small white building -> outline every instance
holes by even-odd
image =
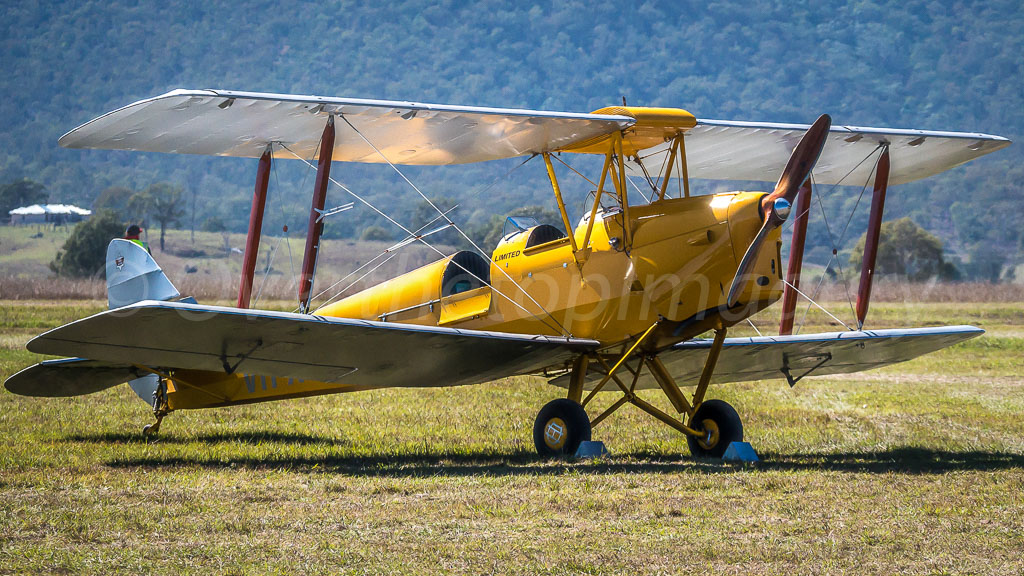
[[[17,208],[9,211],[11,225],[24,224],[31,224],[52,223],[56,225],[79,222],[89,217],[92,211],[71,205],[55,204],[37,205]]]

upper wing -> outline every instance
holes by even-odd
[[[551,151],[621,129],[634,123],[632,118],[620,116],[440,105],[391,101],[319,97],[216,90],[179,90],[130,104],[77,127],[60,138],[59,145],[70,148],[92,148],[259,158],[270,142],[282,144],[302,158],[314,157],[329,114],[343,115],[394,164],[439,165],[475,162]],[[380,163],[385,160],[344,122],[338,122],[333,160]]]
[[[726,338],[711,383],[721,383],[786,378],[797,378],[809,371],[812,376],[858,372],[908,360],[983,334],[984,330],[970,326],[947,326],[930,328],[873,330],[782,336]],[[669,371],[681,385],[695,385],[701,373],[712,340],[692,340],[677,344],[659,355]],[[637,384],[638,389],[659,387],[657,382],[644,370]],[[585,385],[589,389],[597,384],[604,375],[591,371]],[[570,378],[566,374],[550,382],[567,388]]]
[[[535,373],[549,367],[562,367],[577,353],[597,349],[597,341],[418,326],[169,302],[143,301],[120,309],[106,311],[44,333],[28,343],[28,349],[36,353],[83,357],[112,364],[244,373],[378,387],[397,386],[445,386],[481,383],[512,375]]]
[[[875,158],[872,154],[883,141],[889,145],[891,167],[888,183],[895,185],[925,178],[960,165],[978,157],[1009,146],[1011,142],[1005,138],[988,134],[878,128],[833,125],[813,174],[815,183],[830,184],[864,185],[873,174]],[[693,178],[776,182],[792,151],[809,126],[805,125],[711,120],[698,120],[695,126],[686,130],[685,143],[688,173]],[[642,150],[639,155],[648,170],[656,172],[666,159],[668,143]],[[631,175],[642,176],[643,172],[637,163],[630,161],[627,168]]]

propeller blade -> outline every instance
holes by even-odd
[[[741,260],[727,297],[727,306],[734,306],[752,271],[764,241],[770,232],[786,221],[793,203],[800,188],[809,177],[823,149],[831,124],[831,117],[824,113],[811,126],[795,148],[773,192],[765,196],[761,204],[764,223]]]
[[[741,260],[727,297],[727,303],[729,307],[734,306],[744,286],[756,260],[756,257],[759,252],[761,244],[771,230],[770,221],[766,220],[759,231],[755,238],[749,246]]]
[[[762,206],[766,213],[777,198],[785,198],[791,205],[794,201],[801,185],[808,179],[822,151],[831,126],[831,117],[827,114],[823,114],[814,122],[794,149],[788,162],[773,192],[762,200]]]

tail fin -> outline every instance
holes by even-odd
[[[108,246],[106,260],[106,272],[108,307],[112,309],[132,304],[144,300],[166,301],[178,298],[180,293],[167,278],[160,267],[148,252],[138,244],[125,239],[113,239]]]

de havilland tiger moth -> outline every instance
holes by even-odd
[[[64,397],[97,392],[126,382],[152,407],[157,420],[143,430],[152,435],[169,412],[391,387],[431,387],[479,384],[515,375],[535,375],[566,391],[538,410],[533,440],[540,455],[573,454],[594,428],[626,403],[685,434],[693,456],[719,456],[744,434],[739,414],[727,403],[707,397],[710,384],[784,378],[792,385],[805,376],[856,372],[901,362],[982,334],[972,326],[864,330],[887,186],[928,177],[1009,145],[1008,139],[984,134],[836,126],[826,114],[810,125],[703,120],[682,109],[616,106],[585,114],[213,90],[177,90],[112,111],[74,129],[59,139],[62,147],[258,158],[248,233],[236,307],[209,306],[182,296],[145,249],[117,238],[108,247],[106,266],[109,310],[45,332],[26,344],[30,352],[65,357],[44,361],[7,378],[6,389],[22,395]],[[436,224],[463,231],[401,172],[401,165],[448,165],[520,157],[542,160],[561,222],[544,223],[512,217],[494,253],[466,250],[448,254],[431,244],[426,226],[412,231],[345,186],[340,189],[402,230],[406,238],[388,250],[418,242],[439,253],[437,261],[314,309],[312,292],[328,187],[334,162],[388,163],[437,213]],[[874,183],[854,327],[833,333],[791,334],[813,184]],[[314,159],[316,171],[296,314],[249,308],[272,160],[283,158]],[[581,220],[572,227],[553,164],[569,154],[591,154],[604,160]],[[782,298],[780,336],[727,338],[728,329]],[[690,195],[690,178],[777,182],[773,191]],[[781,258],[782,225],[793,214],[793,242],[786,272]],[[603,413],[588,415],[590,401],[601,391],[620,395]],[[661,410],[636,392],[660,389],[671,408]],[[629,203],[632,185],[645,201]]]

